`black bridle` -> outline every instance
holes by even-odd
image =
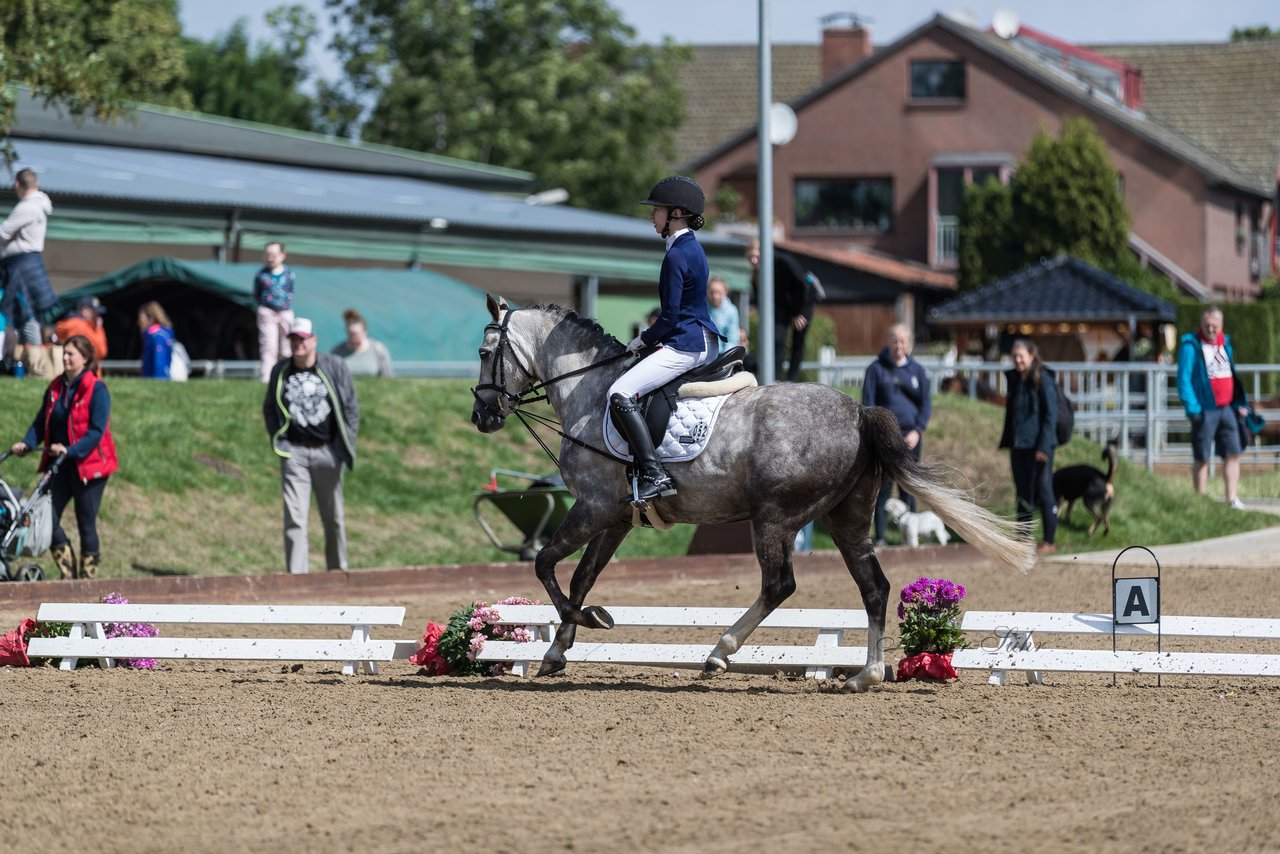
[[[507,311],[500,322],[491,322],[484,327],[484,332],[496,331],[500,339],[492,355],[495,363],[491,369],[492,382],[479,384],[471,389],[474,398],[488,411],[492,407],[480,398],[479,391],[493,391],[497,394],[498,416],[505,418],[507,414],[515,414],[559,470],[559,460],[539,434],[533,429],[532,422],[548,427],[571,443],[611,460],[616,459],[606,451],[566,433],[555,419],[518,409],[522,405],[548,400],[547,388],[556,383],[633,356],[629,350],[543,381],[538,380],[532,371],[527,368],[509,339],[508,324],[517,309]],[[508,351],[518,370],[530,378],[530,384],[524,389],[514,394],[506,389],[504,351]]]

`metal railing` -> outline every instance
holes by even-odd
[[[1050,365],[1074,406],[1076,433],[1100,442],[1116,439],[1121,454],[1134,461],[1143,461],[1149,470],[1160,464],[1189,464],[1193,460],[1189,436],[1191,428],[1176,391],[1176,366],[1156,363],[1117,363],[1071,362]],[[1012,368],[1009,364],[925,356],[916,358],[928,372],[932,394],[957,388],[969,397],[1002,403],[1007,392],[1005,372]],[[820,382],[842,388],[859,397],[866,369],[875,357],[835,358],[827,354],[817,363],[805,363],[804,368],[817,371]],[[1243,364],[1236,367],[1252,401],[1263,401],[1262,389],[1276,386],[1264,378],[1280,375],[1280,365]],[[1268,444],[1266,433],[1254,437],[1241,458],[1245,464],[1280,466],[1280,444]],[[1270,422],[1280,420],[1280,407],[1254,409]]]

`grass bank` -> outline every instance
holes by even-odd
[[[269,449],[260,415],[263,386],[248,381],[198,381],[178,385],[112,377],[113,428],[122,464],[107,489],[100,522],[105,576],[271,573],[283,570],[278,464]],[[469,423],[471,400],[468,381],[358,379],[362,419],[357,467],[348,475],[345,488],[351,562],[354,567],[400,566],[513,559],[493,548],[472,517],[473,498],[494,467],[546,473],[552,464],[517,422],[496,435],[482,436]],[[1161,478],[1122,462],[1112,534],[1106,541],[1084,537],[1082,514],[1074,527],[1062,529],[1058,540],[1066,550],[1185,541],[1261,527],[1275,520],[1267,515],[1227,510],[1219,501],[1192,496],[1188,478]],[[995,450],[1002,410],[969,400],[949,397],[937,401],[935,419],[926,437],[926,453],[951,463],[985,505],[1001,513],[1012,513],[1013,499],[1006,454]],[[0,379],[0,438],[6,446],[22,436],[36,411],[44,385],[38,381]],[[683,555],[693,534],[692,527],[678,526],[668,533],[638,529],[622,545],[621,556]],[[10,484],[27,487],[35,483],[35,456],[5,461],[0,473]],[[1099,447],[1078,438],[1060,452],[1058,463],[1097,462]],[[312,511],[312,560],[322,554],[319,520]],[[830,540],[819,533],[817,547],[830,547]],[[63,520],[73,530],[71,510]]]

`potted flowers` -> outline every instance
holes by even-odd
[[[898,664],[897,681],[904,681],[911,678],[954,679],[958,675],[952,665],[952,653],[967,646],[962,630],[959,604],[966,594],[965,588],[947,579],[920,577],[902,590],[897,612],[900,622],[901,644],[907,657]]]
[[[508,605],[535,605],[540,603],[516,596],[502,600],[491,607],[479,600],[454,612],[445,626],[429,621],[424,634],[422,647],[408,660],[426,669],[428,675],[502,675],[509,665],[501,663],[486,664],[476,659],[486,639],[526,642],[534,638],[525,626],[499,625],[497,606]]]

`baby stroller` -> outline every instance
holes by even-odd
[[[49,549],[54,525],[49,486],[63,460],[63,455],[53,458],[48,469],[41,477],[31,495],[24,499],[22,491],[13,489],[0,478],[0,581],[41,581],[44,577],[43,570],[37,561],[21,559],[38,557]],[[6,450],[0,457],[0,463],[13,454]]]
[[[473,510],[476,519],[492,543],[502,551],[518,555],[521,560],[532,560],[563,521],[572,503],[572,497],[559,473],[543,476],[502,469],[492,469],[489,483],[485,485],[475,500]],[[518,531],[523,539],[517,543],[504,543],[482,512],[482,507],[495,507]],[[524,488],[501,488],[498,483],[498,475],[530,481]]]

